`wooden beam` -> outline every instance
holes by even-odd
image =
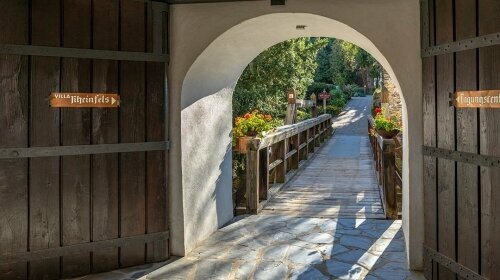
[[[154,151],[169,150],[169,141],[162,141],[158,142],[151,142],[129,143],[106,144],[86,145],[57,146],[47,147],[14,148],[0,149],[0,159],[26,158],[47,157],[61,156],[82,155],[99,154],[120,153],[137,152]]]
[[[107,240],[85,243],[71,245],[28,252],[16,254],[6,254],[0,255],[0,264],[16,263],[21,262],[28,262],[34,260],[46,259],[55,257],[64,256],[75,254],[79,254],[83,252],[91,252],[99,249],[108,248],[116,248],[133,244],[140,244],[163,240],[167,240],[169,238],[169,234],[168,230],[163,232],[153,233],[135,236],[125,237]]]
[[[33,56],[60,57],[72,58],[93,59],[128,61],[161,62],[169,63],[169,58],[167,54],[148,53],[144,52],[126,51],[102,50],[78,48],[60,47],[25,45],[4,44],[0,44],[0,53],[3,54],[22,55]]]

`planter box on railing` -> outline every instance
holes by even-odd
[[[396,182],[398,173],[397,172],[395,161],[395,141],[392,139],[386,139],[379,135],[374,128],[374,120],[370,115],[368,118],[368,132],[374,156],[375,166],[377,173],[381,196],[386,218],[391,219],[398,219],[398,201],[397,186]]]

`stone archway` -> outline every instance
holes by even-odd
[[[422,157],[419,152],[422,144],[421,106],[408,106],[412,104],[421,104],[421,64],[419,56],[420,45],[418,38],[409,49],[407,43],[398,38],[393,42],[376,42],[375,38],[387,21],[380,22],[365,32],[358,31],[351,23],[347,24],[318,13],[293,13],[289,12],[267,13],[244,20],[232,19],[233,24],[225,22],[213,28],[221,28],[216,36],[190,41],[195,45],[184,45],[186,40],[176,43],[176,22],[184,24],[181,30],[186,30],[186,24],[190,24],[194,35],[200,21],[181,18],[182,11],[172,10],[174,34],[171,40],[170,91],[172,95],[171,114],[171,135],[173,144],[171,158],[172,167],[170,205],[172,248],[174,254],[182,255],[189,251],[212,232],[232,218],[231,191],[231,142],[232,92],[244,68],[262,51],[284,40],[301,37],[333,37],[351,42],[363,48],[376,58],[393,78],[399,91],[403,93],[404,147],[404,194],[403,203],[404,229],[407,240],[410,266],[418,270],[422,265],[421,245],[423,240],[422,193]],[[297,30],[296,25],[306,25],[306,30]],[[418,31],[419,23],[417,19],[414,25],[414,33]],[[195,56],[182,54],[183,48]],[[418,1],[416,1],[414,14],[418,14]],[[325,8],[316,4],[318,10]],[[196,5],[195,10],[204,5]],[[177,179],[172,176],[181,174]]]

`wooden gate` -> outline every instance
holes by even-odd
[[[166,43],[166,4],[140,0],[1,0],[0,5],[0,279],[57,279],[163,260],[169,257],[168,250],[166,164],[168,145],[166,133]],[[48,97],[52,92],[114,92],[121,95],[121,108],[49,108]]]
[[[500,0],[424,0],[422,2],[424,118],[424,148],[425,235],[426,275],[427,279],[500,279],[500,109],[456,109],[451,102],[451,94],[456,91],[485,89],[490,90],[500,89]]]

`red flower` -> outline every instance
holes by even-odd
[[[376,107],[374,111],[376,115],[377,114],[382,113],[382,109],[378,107]]]
[[[251,115],[248,113],[247,112],[244,116],[245,119],[247,119],[251,118]]]

